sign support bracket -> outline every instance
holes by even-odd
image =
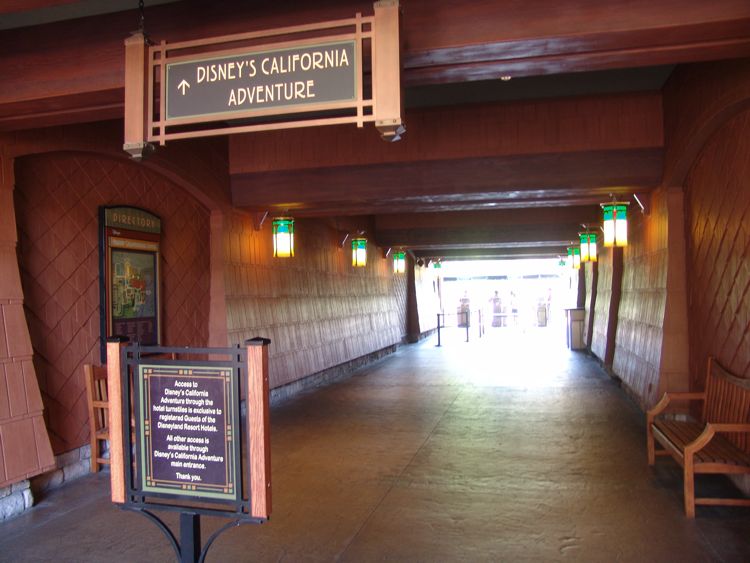
[[[230,529],[249,522],[238,519],[233,520],[216,530],[202,546],[200,519],[200,514],[193,512],[180,512],[180,538],[179,542],[172,531],[164,521],[148,510],[123,505],[123,509],[139,513],[155,524],[169,541],[174,551],[176,559],[180,563],[203,563],[212,544],[221,534]]]

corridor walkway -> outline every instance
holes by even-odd
[[[485,337],[465,344],[459,337],[445,339],[438,349],[435,338],[404,348],[341,382],[300,395],[272,409],[273,515],[268,524],[231,529],[215,543],[206,559],[211,562],[260,561],[635,561],[750,561],[750,511],[734,508],[699,508],[695,522],[682,516],[681,475],[673,463],[660,459],[656,471],[646,467],[644,415],[588,355],[566,351],[558,330],[528,329],[524,332],[489,328]],[[80,480],[50,495],[28,514],[0,526],[0,561],[173,561],[171,549],[158,530],[142,516],[117,510],[109,503],[106,472]],[[206,517],[203,524],[205,538],[224,521]],[[722,488],[725,482],[718,480],[703,485]]]

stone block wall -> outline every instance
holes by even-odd
[[[43,418],[43,403],[33,363],[33,348],[24,317],[24,298],[17,256],[17,232],[13,201],[13,188],[15,181],[13,159],[7,155],[0,135],[0,488],[6,488],[51,468],[55,462]],[[16,495],[5,502],[17,506],[20,496]]]
[[[0,522],[15,517],[31,507],[34,501],[33,494],[31,489],[29,480],[23,480],[16,483],[4,487],[0,487]]]

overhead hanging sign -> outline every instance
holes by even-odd
[[[166,64],[166,120],[214,115],[230,117],[232,113],[273,109],[281,113],[292,107],[333,102],[353,102],[357,95],[357,67],[356,44],[354,40],[259,52],[246,52],[215,58],[201,58],[189,61]]]
[[[358,13],[352,18],[182,42],[150,44],[141,32],[125,40],[125,132],[123,149],[139,160],[157,143],[163,145],[170,140],[303,127],[352,123],[360,127],[371,121],[386,141],[397,141],[405,130],[402,117],[402,94],[400,70],[400,13],[398,0],[383,0],[374,3],[374,14],[368,17]]]

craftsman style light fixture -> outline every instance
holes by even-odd
[[[362,267],[366,266],[367,258],[367,238],[352,238],[352,266],[357,267]]]
[[[294,220],[289,217],[279,217],[274,219],[272,223],[273,231],[273,256],[283,258],[294,257]]]
[[[568,259],[570,264],[573,269],[580,269],[581,265],[581,250],[579,246],[573,246],[567,248],[568,254]]]
[[[394,273],[402,274],[405,273],[405,252],[401,251],[396,251],[393,256],[393,267]]]
[[[603,228],[604,232],[604,247],[625,247],[628,245],[627,228],[627,207],[630,202],[613,202],[600,204],[603,209],[604,224]]]
[[[580,241],[580,259],[582,263],[589,262],[597,262],[597,240],[596,233],[588,232],[579,233]]]

